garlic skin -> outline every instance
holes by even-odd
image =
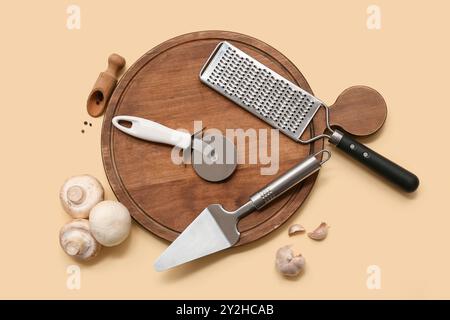
[[[91,209],[98,203],[104,199],[104,190],[100,182],[95,177],[88,175],[80,175],[78,176],[74,176],[66,180],[60,190],[60,200],[63,207],[66,212],[75,219],[82,218],[87,218]]]
[[[101,244],[108,247],[119,245],[121,243],[128,237],[131,227],[131,217],[127,208],[122,204],[120,202],[107,200],[108,201],[103,201],[94,206],[91,211],[89,217],[89,221],[91,232],[97,241]]]
[[[305,232],[305,228],[301,225],[299,224],[295,224],[291,226],[290,225],[288,232],[289,236],[296,235],[294,234]]]
[[[89,224],[88,220],[84,219],[75,219],[62,227],[60,231],[59,238],[60,244],[62,248],[68,255],[81,260],[89,260],[95,257],[99,253],[101,246],[95,239],[90,232]]]
[[[293,277],[298,276],[303,269],[305,265],[305,261],[304,257],[300,254],[295,256],[292,250],[290,245],[285,245],[287,246],[282,247],[277,251],[276,256],[276,263],[275,261],[276,269],[283,275],[289,277]]]
[[[322,222],[313,232],[309,232],[308,235],[311,239],[319,241],[324,239],[327,237],[328,231],[329,226],[324,222]]]

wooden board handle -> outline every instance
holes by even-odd
[[[100,74],[95,84],[88,97],[87,104],[87,110],[89,114],[93,117],[97,117],[101,116],[104,112],[107,104],[114,90],[121,72],[123,69],[126,63],[125,59],[121,56],[114,53],[109,56],[108,61],[108,66],[106,70]]]
[[[334,127],[338,127],[355,136],[367,136],[376,132],[381,128],[385,121],[387,116],[387,107],[384,99],[376,90],[366,86],[359,85],[350,87],[342,92],[338,97],[335,102],[330,108],[330,124]]]

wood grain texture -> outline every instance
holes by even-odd
[[[340,94],[333,105],[330,108],[330,122],[333,127],[339,127],[349,133],[356,136],[367,136],[372,134],[379,130],[385,122],[387,115],[387,108],[384,98],[375,90],[366,86],[354,86],[347,89]]]
[[[111,96],[116,86],[120,74],[125,66],[126,62],[124,58],[117,54],[111,54],[108,59],[108,65],[107,69],[103,72],[101,72],[90,93],[88,97],[87,104],[87,111],[89,115],[93,117],[97,117],[101,116],[104,112]]]
[[[304,146],[280,134],[279,170],[277,175],[260,175],[261,164],[240,164],[234,174],[223,183],[208,183],[197,176],[191,166],[176,165],[172,163],[168,146],[145,142],[126,135],[113,128],[110,120],[116,115],[132,115],[147,118],[174,128],[184,128],[193,132],[193,120],[202,120],[204,126],[221,130],[238,128],[271,129],[268,125],[237,106],[224,97],[199,82],[199,71],[218,42],[227,40],[307,91],[311,92],[309,85],[297,68],[283,55],[268,45],[254,38],[232,32],[211,31],[187,34],[167,41],[148,52],[131,67],[122,78],[112,96],[104,118],[102,130],[102,156],[107,177],[116,196],[130,211],[133,217],[143,226],[158,236],[171,241],[209,204],[220,203],[227,209],[232,210],[245,203],[250,195],[311,153],[322,148],[323,141]],[[241,233],[239,245],[258,239],[281,225],[297,210],[310,191],[318,174],[316,174],[260,212],[249,215],[240,221],[238,227]],[[308,130],[307,135],[314,134],[314,124],[325,120],[318,116]],[[267,150],[270,155],[270,143]]]
[[[228,179],[220,183],[207,182],[198,177],[191,166],[176,165],[171,162],[171,147],[139,140],[124,134],[113,128],[111,121],[115,115],[132,115],[156,121],[173,128],[183,128],[193,133],[193,121],[200,119],[207,128],[217,128],[223,132],[227,129],[271,129],[268,125],[200,82],[199,71],[219,41],[228,41],[294,83],[311,93],[311,88],[296,66],[279,52],[261,41],[245,35],[222,31],[207,31],[186,34],[167,41],[149,51],[128,70],[119,83],[110,100],[103,122],[101,143],[103,163],[110,184],[116,196],[130,211],[136,221],[159,237],[172,241],[184,230],[207,205],[218,202],[230,211],[247,202],[249,196],[310,154],[323,148],[323,140],[310,145],[302,145],[281,134],[279,138],[279,169],[277,175],[260,175],[260,169],[268,165],[254,164],[239,164],[235,173]],[[277,228],[296,212],[311,190],[317,177],[316,173],[260,212],[253,213],[240,221],[238,226],[241,236],[238,246],[258,239]],[[331,109],[331,124],[342,125],[350,133],[357,134],[377,130],[385,120],[376,116],[377,125],[368,123],[369,130],[358,128],[358,124],[367,125],[365,112],[353,114],[351,108],[373,112],[372,108],[364,108],[365,98],[358,95],[367,89],[353,89],[357,97],[343,93]],[[321,108],[302,138],[306,138],[325,131],[325,115]],[[266,148],[260,148],[260,152],[270,152],[270,142]],[[372,101],[368,104],[379,108],[381,104]],[[244,153],[248,160],[249,149]]]

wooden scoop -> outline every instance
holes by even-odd
[[[96,81],[87,101],[87,110],[89,114],[93,117],[97,117],[101,116],[104,112],[106,108],[108,102],[117,83],[120,74],[126,63],[125,59],[121,56],[117,54],[111,54],[108,59],[108,67],[105,71],[101,73]]]

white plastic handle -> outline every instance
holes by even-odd
[[[179,147],[186,150],[191,144],[191,134],[184,132],[175,130],[153,121],[138,117],[123,115],[125,116],[117,116],[112,119],[112,122],[115,127],[125,133],[135,137],[149,141],[167,144]],[[131,127],[126,127],[120,124],[119,121],[123,121],[131,123]]]

